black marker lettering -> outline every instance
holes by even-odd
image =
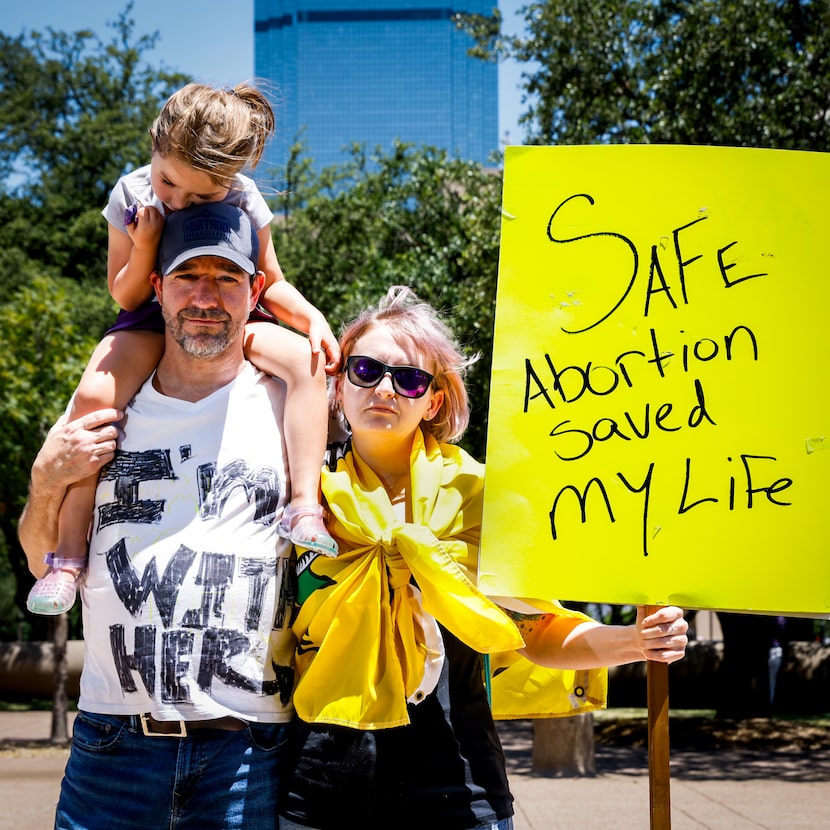
[[[115,480],[114,493],[116,502],[101,504],[98,511],[99,519],[99,528],[122,522],[145,524],[160,522],[164,506],[164,500],[139,500],[138,495],[139,486],[142,482],[176,478],[171,464],[169,450],[154,449],[141,452],[125,452],[117,449],[115,457],[102,471],[100,480]]]
[[[620,306],[626,298],[634,284],[637,275],[639,258],[636,247],[632,241],[623,235],[612,232],[598,232],[565,239],[555,238],[553,231],[553,225],[559,211],[567,204],[575,199],[585,199],[590,205],[594,205],[594,200],[589,194],[576,194],[567,198],[555,209],[550,218],[547,227],[547,235],[551,242],[559,244],[565,244],[603,237],[617,238],[626,244],[632,256],[632,271],[628,283],[614,305],[601,317],[586,327],[575,330],[561,329],[567,334],[577,334],[590,330],[609,318]]]
[[[116,593],[124,606],[133,616],[137,616],[150,594],[154,597],[162,622],[166,628],[171,626],[177,597],[186,574],[196,557],[196,552],[182,545],[173,555],[162,577],[158,576],[155,558],[151,559],[140,579],[132,567],[125,543],[123,539],[106,552],[106,560]]]
[[[652,478],[655,464],[651,462],[642,484],[638,487],[632,486],[624,475],[620,472],[617,473],[618,478],[629,491],[633,493],[643,493],[644,497],[643,501],[642,522],[643,533],[642,538],[642,548],[644,556],[648,556],[648,544],[649,506],[651,491]]]
[[[567,485],[561,488],[554,499],[550,514],[551,535],[554,542],[558,537],[556,521],[556,515],[560,500],[566,492],[574,493],[580,508],[581,523],[585,524],[588,519],[587,508],[588,497],[592,488],[598,489],[603,499],[609,520],[613,523],[615,519],[607,491],[601,479],[594,477],[589,480],[582,492],[574,485]]]

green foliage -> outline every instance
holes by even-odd
[[[50,425],[63,409],[92,348],[114,312],[105,288],[106,224],[99,213],[120,174],[149,160],[148,129],[165,97],[188,78],[148,67],[142,61],[158,35],[134,39],[130,2],[113,25],[114,38],[105,44],[90,32],[0,35],[0,341],[4,356],[0,380],[0,585],[7,585],[4,555],[16,577],[18,609],[30,582],[16,537],[16,520],[25,499],[30,465]],[[466,18],[463,25],[476,37],[475,53],[487,60],[511,56],[525,65],[527,140],[538,143],[643,142],[724,144],[828,150],[829,0],[676,0],[548,0],[523,7],[528,33],[515,38],[502,35],[500,14]],[[349,163],[316,174],[298,145],[283,176],[287,189],[276,198],[275,245],[286,276],[338,327],[394,284],[408,284],[420,297],[446,312],[464,349],[483,355],[468,377],[474,416],[464,446],[483,459],[497,267],[501,193],[501,175],[431,149],[399,145],[386,154],[355,147]],[[11,621],[7,591],[0,590],[0,616]]]
[[[669,2],[634,0],[547,0],[522,7],[527,33],[514,37],[498,34],[497,19],[472,19],[466,27],[477,40],[477,55],[511,57],[526,65],[523,80],[527,108],[519,121],[527,128],[527,143],[651,143],[712,144],[826,151],[830,145],[827,90],[830,86],[830,6],[826,0],[676,0]]]
[[[189,78],[149,67],[142,58],[156,43],[157,35],[135,38],[130,2],[112,25],[113,38],[105,43],[88,31],[31,33],[13,38],[0,32],[0,246],[0,419],[0,614],[6,625],[0,631],[2,637],[16,636],[16,623],[23,611],[9,611],[9,596],[21,610],[31,581],[16,535],[17,519],[25,501],[31,464],[51,424],[67,404],[95,343],[114,319],[116,309],[106,290],[107,225],[101,214],[109,192],[121,174],[149,161],[150,144],[147,132],[164,99]],[[33,635],[48,638],[48,619],[25,615],[26,626],[41,627]]]
[[[399,144],[387,154],[377,151],[369,158],[360,147],[353,148],[351,161],[341,167],[324,171],[319,180],[288,173],[289,187],[276,211],[283,216],[275,230],[275,246],[286,277],[326,314],[334,331],[368,304],[375,304],[392,284],[409,285],[419,297],[445,312],[461,344],[468,352],[481,352],[482,358],[472,369],[468,378],[474,415],[464,445],[477,456],[483,458],[498,253],[501,176],[472,163],[450,158],[442,151]],[[303,171],[300,149],[296,148],[289,167]]]
[[[111,25],[115,35],[105,44],[90,31],[31,33],[13,38],[0,32],[0,93],[4,102],[0,115],[0,219],[0,248],[16,247],[34,259],[59,268],[66,277],[104,276],[106,259],[106,224],[99,216],[112,187],[122,173],[149,161],[151,147],[147,131],[165,97],[188,79],[182,75],[155,70],[142,63],[142,56],[155,45],[157,34],[133,39],[134,22],[130,18],[131,2]]]
[[[9,558],[5,539],[0,533],[0,641],[17,640],[18,625],[23,615],[15,604],[15,590],[16,582]]]
[[[24,557],[16,540],[16,522],[25,501],[31,464],[49,429],[67,404],[100,333],[100,322],[106,310],[112,317],[113,309],[104,285],[86,286],[62,278],[43,275],[36,262],[18,271],[19,286],[0,307],[0,352],[4,357],[0,370],[0,523],[11,568],[17,576],[17,597],[19,608],[30,583]]]
[[[519,121],[527,129],[526,144],[648,143],[739,146],[827,152],[830,148],[830,0],[548,0],[526,4],[519,13],[526,23],[525,32],[517,36],[503,35],[498,12],[489,18],[471,17],[463,24],[478,44],[472,52],[483,58],[513,58],[525,67],[522,77],[526,109]],[[768,712],[768,634],[763,618],[734,614],[737,621],[727,628],[722,617],[725,640],[723,698],[718,711]]]

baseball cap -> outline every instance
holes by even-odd
[[[256,273],[259,256],[259,247],[257,235],[246,212],[237,206],[221,203],[211,203],[187,208],[170,214],[166,219],[159,247],[159,267],[162,275],[168,274],[191,258],[202,256],[217,256],[229,260],[249,274]]]

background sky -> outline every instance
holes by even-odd
[[[215,84],[231,84],[253,79],[253,0],[233,4],[236,8],[230,13],[228,0],[137,0],[131,13],[138,35],[159,31],[160,36],[155,50],[147,55],[151,64],[191,75],[198,81]],[[92,30],[107,42],[113,33],[106,24],[115,20],[126,5],[125,0],[3,0],[0,9],[0,31],[12,37],[32,30],[45,31],[48,26],[58,31]],[[518,85],[521,71],[514,62],[499,66],[499,136],[502,141],[509,135],[509,143],[520,144],[523,134],[518,125],[518,118],[523,109]],[[527,0],[492,0],[501,9],[507,31],[515,31],[523,21],[515,13]]]

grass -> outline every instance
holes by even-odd
[[[0,699],[0,712],[35,711],[52,711],[53,702],[51,698],[13,698],[11,699]],[[71,699],[67,703],[67,711],[75,711],[77,708],[77,700]]]
[[[621,722],[628,720],[647,719],[648,713],[647,708],[623,707],[614,707],[594,712],[594,718],[598,724]],[[826,728],[830,727],[830,712],[820,714],[807,714],[775,713],[768,718],[770,722]],[[692,720],[691,719],[717,721],[717,712],[713,709],[670,709],[669,716],[671,721]]]
[[[594,712],[594,717],[599,721],[612,721],[629,719],[644,718],[648,717],[648,712],[646,708],[624,707],[613,707],[607,709]],[[712,709],[693,710],[670,710],[670,718],[716,718],[716,711]]]

